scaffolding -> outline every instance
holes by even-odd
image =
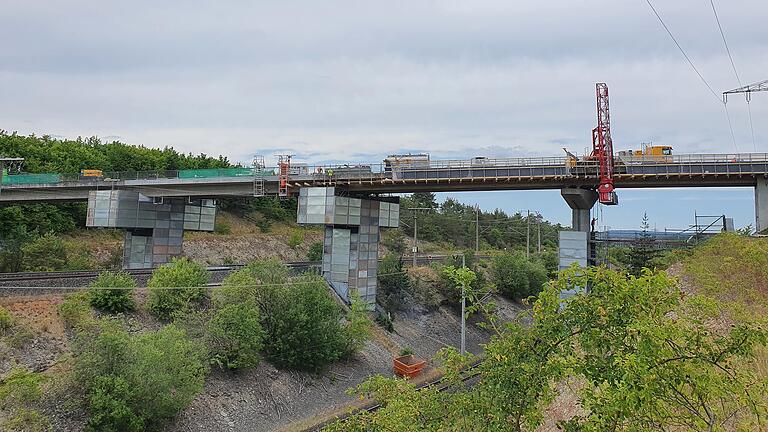
[[[253,159],[252,165],[253,177],[253,197],[263,197],[265,194],[264,176],[265,162],[264,157],[260,155],[255,155]]]
[[[289,196],[288,183],[290,172],[290,164],[292,155],[278,155],[278,194],[281,198],[285,198]]]

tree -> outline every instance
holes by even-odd
[[[102,272],[96,280],[90,284],[89,297],[91,306],[112,313],[118,313],[133,310],[135,306],[132,296],[136,283],[130,275],[124,272]]]
[[[767,383],[744,366],[753,359],[757,349],[766,345],[768,333],[760,320],[735,324],[730,328],[712,328],[712,312],[718,310],[718,304],[699,297],[685,301],[674,281],[664,274],[646,271],[638,278],[600,268],[568,270],[540,294],[533,306],[530,325],[517,323],[495,328],[496,335],[485,349],[485,355],[473,372],[480,373],[472,387],[463,384],[460,372],[472,358],[459,356],[452,348],[440,354],[446,376],[441,384],[452,390],[441,392],[433,386],[421,391],[405,380],[374,377],[358,387],[357,393],[377,399],[382,407],[374,412],[362,412],[328,427],[328,431],[429,430],[471,430],[514,431],[535,430],[544,420],[544,411],[557,394],[557,384],[569,381],[580,382],[577,402],[585,411],[558,424],[565,431],[716,430],[734,429],[759,430],[767,407],[764,395]],[[590,285],[591,289],[562,302],[559,297],[561,291]]]
[[[522,300],[538,294],[541,290],[543,285],[547,280],[547,269],[538,261],[529,261],[524,254],[520,252],[497,255],[493,260],[491,268],[491,272],[493,280],[500,292],[510,298],[517,300]]]
[[[628,271],[635,276],[639,276],[644,268],[648,267],[650,262],[660,254],[655,247],[656,241],[655,236],[649,230],[650,227],[648,219],[647,213],[644,213],[641,224],[641,232],[638,238],[630,248],[626,256]]]
[[[387,310],[395,310],[401,306],[405,295],[409,290],[411,282],[406,272],[404,271],[400,256],[391,253],[384,256],[379,264],[378,273],[378,288],[376,293],[377,301],[380,304]]]
[[[289,285],[265,285],[259,288],[259,303],[262,313],[262,326],[267,336],[264,341],[264,351],[272,363],[283,368],[313,371],[321,370],[331,363],[343,357],[346,353],[347,342],[345,333],[340,321],[343,315],[341,308],[330,296],[325,281],[317,275],[306,275],[295,280]]]
[[[259,352],[262,348],[264,333],[261,327],[259,310],[254,301],[247,301],[242,303],[226,305],[216,310],[213,316],[207,325],[207,344],[209,348],[212,361],[220,366],[232,369],[243,369],[257,366],[260,360]]]
[[[25,271],[51,271],[62,270],[66,263],[66,251],[63,243],[61,239],[52,233],[48,233],[21,247],[21,251],[24,261],[23,267]]]
[[[208,271],[201,265],[186,258],[175,259],[171,262],[156,269],[148,283],[149,290],[148,305],[150,310],[162,319],[170,319],[175,312],[183,310],[192,302],[201,301],[205,296],[206,290],[205,286],[209,279]]]
[[[107,430],[122,431],[156,430],[192,401],[194,397],[202,388],[207,369],[204,359],[204,348],[186,338],[185,333],[172,323],[158,330],[131,336],[115,319],[101,320],[93,331],[79,333],[74,346],[74,375],[85,391],[89,401],[88,429],[95,431]]]

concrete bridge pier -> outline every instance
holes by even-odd
[[[128,269],[155,268],[182,254],[183,234],[185,230],[204,231],[213,231],[216,211],[214,199],[189,200],[188,198],[151,198],[134,191],[116,190],[89,192],[88,209],[86,226],[93,227],[122,228],[126,229],[123,258],[123,268]]]
[[[593,190],[577,188],[565,188],[561,190],[561,195],[572,210],[572,229],[576,231],[585,232],[591,232],[591,227],[590,212],[598,198],[598,193]]]
[[[360,198],[344,196],[335,187],[311,187],[300,189],[298,201],[297,222],[303,225],[324,225],[322,273],[334,290],[343,300],[349,303],[353,292],[357,292],[363,301],[372,307],[376,300],[378,265],[378,248],[381,228],[399,227],[399,198],[376,198],[372,197]]]
[[[763,234],[768,230],[768,179],[762,177],[758,177],[755,187],[755,229],[756,233]]]

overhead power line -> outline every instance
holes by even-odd
[[[727,104],[723,103],[719,96],[705,78],[692,61],[676,38],[653,5],[650,0],[646,0],[646,2],[665,30],[677,47],[685,59],[700,79],[710,92],[724,108],[733,144],[736,151],[738,152],[738,147],[736,143],[735,136],[729,114]]]
[[[724,33],[716,8],[714,4],[714,0],[710,0],[710,2],[717,25],[720,33],[735,76],[740,87],[744,86],[743,85],[739,75],[731,52]],[[753,146],[753,151],[756,151],[756,141],[752,117],[750,101],[747,97],[746,102],[750,129]]]

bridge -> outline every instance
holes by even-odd
[[[375,257],[361,254],[377,248],[379,227],[397,227],[398,199],[387,194],[418,192],[558,189],[572,211],[572,229],[584,232],[591,231],[590,211],[597,200],[597,188],[601,181],[599,161],[588,158],[569,157],[450,160],[430,160],[398,165],[382,164],[318,165],[268,168],[264,167],[203,170],[104,173],[99,177],[84,177],[78,174],[37,174],[4,176],[0,188],[0,203],[89,201],[87,225],[127,229],[124,260],[126,268],[155,267],[180,254],[183,230],[213,230],[215,204],[212,197],[299,194],[299,223],[326,225],[326,250],[323,261],[324,273],[344,298],[350,289],[362,290],[369,301],[375,290]],[[613,183],[616,188],[711,187],[755,187],[756,228],[759,233],[768,230],[768,153],[745,153],[740,154],[704,154],[652,156],[615,156]],[[372,263],[370,269],[362,270],[357,266]],[[342,265],[336,259],[343,248]]]

